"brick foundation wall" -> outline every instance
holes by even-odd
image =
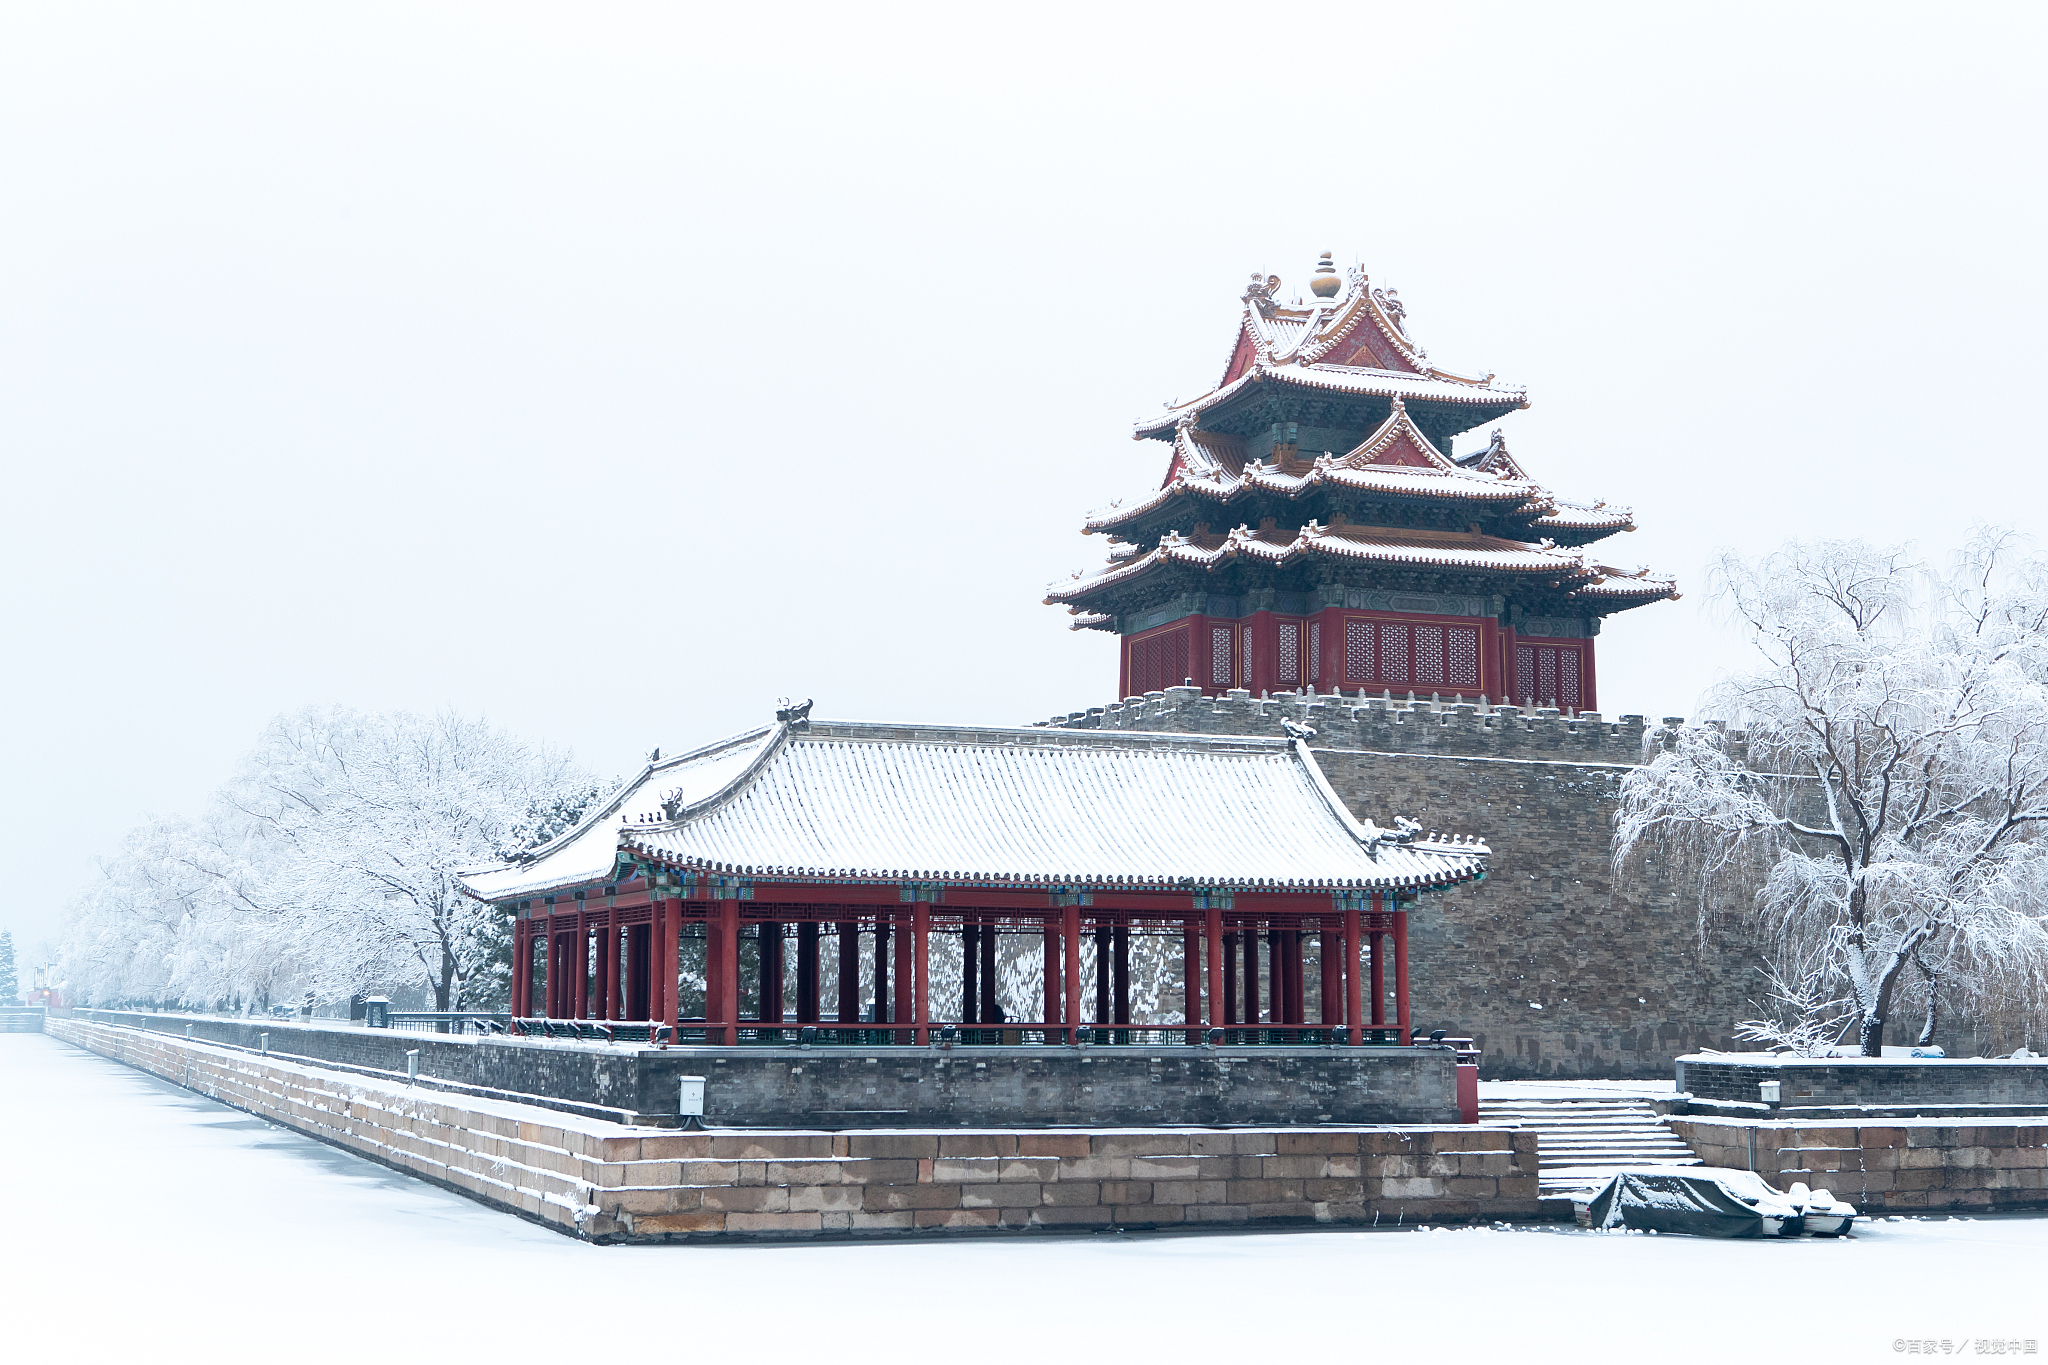
[[[784,1130],[681,1132],[631,1127],[512,1103],[463,1099],[184,1039],[72,1018],[51,1018],[47,1033],[334,1144],[581,1237],[607,1242],[1127,1228],[1386,1225],[1525,1217],[1537,1213],[1537,1134],[1481,1127],[811,1132]]]
[[[1672,1116],[1665,1121],[1708,1165],[1755,1170],[1781,1190],[1797,1181],[1832,1192],[1867,1213],[1962,1209],[1996,1211],[2048,1207],[2048,1125],[2037,1119],[1977,1119],[1966,1125],[1924,1120],[1892,1120],[1881,1123],[1835,1122],[1780,1123]]]
[[[332,1024],[296,1024],[90,1010],[76,1016],[182,1037],[188,1024],[196,1038],[255,1050],[266,1034],[272,1054],[403,1074],[407,1049],[419,1049],[421,1076],[494,1091],[490,1097],[616,1109],[587,1115],[628,1123],[676,1115],[679,1077],[704,1076],[707,1121],[734,1125],[833,1128],[892,1126],[1123,1126],[1249,1124],[1433,1124],[1458,1122],[1454,1053],[1436,1048],[1096,1046],[1086,1048],[853,1046],[654,1049],[589,1043],[450,1037]]]
[[[1697,899],[1654,864],[1618,887],[1611,863],[1611,838],[1620,782],[1644,758],[1647,734],[1643,717],[1605,718],[1472,705],[1287,695],[1262,702],[1241,691],[1216,699],[1179,687],[1101,710],[1054,720],[1065,727],[1278,736],[1283,717],[1317,729],[1310,744],[1335,789],[1356,814],[1389,826],[1397,813],[1437,830],[1478,834],[1493,850],[1487,882],[1428,897],[1410,924],[1412,1017],[1418,1026],[1474,1038],[1481,1048],[1483,1077],[1665,1076],[1677,1055],[1705,1048],[1735,1049],[1734,1022],[1753,1014],[1757,963],[1735,895],[1708,915],[1712,947],[1702,949]]]

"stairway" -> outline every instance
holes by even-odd
[[[1612,1098],[1481,1099],[1479,1110],[1480,1122],[1536,1130],[1539,1134],[1539,1193],[1542,1198],[1560,1198],[1600,1183],[1619,1168],[1644,1165],[1694,1166],[1704,1164],[1661,1120],[1648,1100],[1623,1096]]]

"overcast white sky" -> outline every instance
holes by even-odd
[[[5,460],[0,923],[32,943],[132,822],[199,806],[272,714],[311,703],[481,713],[609,772],[765,720],[778,694],[815,695],[821,715],[1018,723],[1111,699],[1113,642],[1070,634],[1043,586],[1101,557],[1077,532],[1083,511],[1156,484],[1164,448],[1127,439],[1132,419],[1213,385],[1227,356],[1243,280],[1260,268],[1299,288],[1322,249],[1399,288],[1434,359],[1529,384],[1535,405],[1503,423],[1518,456],[1557,491],[1633,505],[1642,529],[1602,553],[1681,575],[1687,598],[1615,619],[1601,638],[1601,704],[1608,713],[1682,714],[1733,654],[1699,590],[1710,558],[1803,534],[1913,540],[1939,552],[1983,518],[2038,530],[2043,291],[2042,6],[1841,5],[805,6],[97,4],[0,5],[0,451]]]

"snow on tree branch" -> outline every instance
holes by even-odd
[[[509,973],[510,924],[496,910],[459,894],[453,874],[544,841],[568,826],[597,794],[595,783],[560,754],[531,746],[481,721],[452,716],[368,715],[335,708],[277,717],[200,820],[157,819],[131,832],[119,853],[103,861],[99,881],[73,904],[60,961],[73,993],[82,1000],[263,1001],[288,994],[336,1000],[373,984],[416,983],[432,991],[437,1009],[479,1008],[501,999]]]
[[[1758,561],[1723,560],[1716,588],[1748,633],[1761,665],[1708,694],[1707,723],[1667,737],[1661,753],[1625,781],[1614,855],[1620,871],[1653,850],[1701,869],[1704,888],[1716,869],[1745,858],[1765,868],[1754,907],[1776,965],[1769,991],[1783,1018],[1745,1023],[1748,1036],[1807,1046],[1837,994],[1855,1009],[1863,1051],[1876,1055],[1907,964],[1919,961],[1928,977],[1980,998],[2026,991],[2048,962],[2048,582],[2048,560],[2019,552],[2015,536],[1989,531],[1977,534],[1944,571],[1932,570],[1905,551],[1850,542],[1796,543]]]

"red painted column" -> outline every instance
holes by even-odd
[[[1112,1000],[1113,1022],[1119,1025],[1130,1025],[1129,958],[1129,926],[1117,926],[1112,931],[1113,968],[1112,973]]]
[[[649,923],[643,938],[640,958],[642,979],[638,997],[642,1002],[646,1018],[651,1021],[673,1022],[675,1015],[673,1010],[664,1017],[660,1008],[666,998],[661,989],[663,955],[660,920]]]
[[[1047,914],[1044,932],[1044,1022],[1048,1042],[1052,1041],[1061,1024],[1063,992],[1061,980],[1062,955],[1058,919],[1055,914]]]
[[[1529,702],[1517,694],[1516,632],[1512,626],[1502,627],[1499,634],[1500,644],[1500,655],[1503,669],[1502,688],[1509,704],[1528,706]]]
[[[837,947],[838,975],[836,989],[836,1020],[842,1027],[851,1027],[859,1023],[859,927],[857,921],[840,921],[835,924]]]
[[[1208,1006],[1204,1017],[1207,1026],[1216,1027],[1229,1022],[1221,1015],[1224,998],[1223,924],[1221,909],[1213,907],[1208,910],[1206,919],[1208,996]]]
[[[1352,1046],[1362,1045],[1363,1021],[1361,979],[1359,956],[1362,917],[1355,901],[1349,903],[1344,919],[1345,943],[1343,953],[1346,981],[1346,1023],[1349,1029],[1349,1041]]]
[[[1400,1030],[1403,1043],[1413,1043],[1410,1029],[1409,968],[1407,941],[1407,911],[1397,908],[1394,917],[1395,990],[1396,1022]]]
[[[1225,933],[1222,952],[1224,984],[1220,1007],[1222,1024],[1234,1026],[1242,1022],[1239,1001],[1241,975],[1238,964],[1238,947],[1242,934],[1235,929]]]
[[[1588,637],[1582,650],[1581,703],[1579,709],[1583,711],[1598,711],[1595,671],[1596,638]]]
[[[914,979],[914,1000],[915,1045],[926,1046],[929,1040],[930,1008],[929,983],[929,904],[920,901],[914,906],[912,927]]]
[[[1339,691],[1343,685],[1345,656],[1343,637],[1344,628],[1341,610],[1334,606],[1325,608],[1310,619],[1320,627],[1317,631],[1319,648],[1318,671],[1315,677],[1315,684],[1319,692],[1328,693]]]
[[[1066,1040],[1073,1041],[1076,1035],[1071,1031],[1082,1021],[1080,961],[1080,934],[1081,918],[1079,904],[1065,906],[1063,931],[1064,943],[1064,966],[1063,975],[1066,1003],[1064,1020],[1069,1029]]]
[[[1199,933],[1190,923],[1183,928],[1184,976],[1184,1023],[1188,1029],[1188,1043],[1198,1042],[1197,1031],[1201,1023],[1201,954]]]
[[[680,1017],[679,974],[681,911],[680,901],[663,898],[653,901],[653,921],[650,927],[649,959],[650,979],[648,990],[650,1020],[674,1025]]]

